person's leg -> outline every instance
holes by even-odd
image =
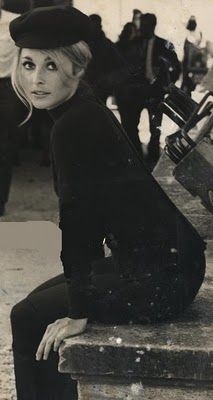
[[[148,146],[148,160],[154,164],[158,161],[160,154],[160,139],[161,131],[162,117],[162,113],[159,109],[160,99],[159,101],[153,102],[148,102],[147,108],[149,116],[149,120],[150,132],[151,135],[150,140]]]
[[[126,88],[119,91],[116,95],[116,100],[118,108],[119,113],[121,118],[121,123],[129,138],[137,150],[140,156],[143,157],[142,146],[139,137],[139,132],[138,127],[140,120],[141,110],[142,112],[140,93],[136,90]]]
[[[33,294],[41,291],[55,286],[59,284],[65,284],[65,278],[63,273],[52,278],[47,281],[46,281],[38,286],[29,293],[28,297],[32,295],[30,294]]]
[[[55,284],[53,287],[54,279],[40,286],[40,289],[31,293],[28,297],[13,307],[11,314],[11,320],[13,339],[13,343],[14,363],[16,380],[17,396],[17,400],[28,400],[67,399],[72,400],[76,399],[76,386],[68,374],[60,374],[57,369],[58,365],[58,354],[51,352],[48,361],[36,361],[35,357],[36,351],[46,329],[49,324],[60,318],[66,317],[68,311],[66,285],[62,276],[55,278]],[[61,284],[60,279],[63,281]]]
[[[187,68],[184,72],[183,70],[183,79],[181,87],[182,90],[191,97],[191,92],[195,89],[196,85],[194,83],[192,79],[189,75],[189,71],[187,71]]]

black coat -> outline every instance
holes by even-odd
[[[70,317],[79,318],[87,316],[87,292],[90,282],[91,262],[103,256],[102,240],[106,237],[108,245],[117,256],[145,245],[157,244],[159,252],[158,257],[159,266],[163,266],[165,259],[168,255],[171,248],[188,248],[185,254],[185,259],[190,255],[196,258],[196,252],[202,248],[203,243],[199,236],[175,207],[152,176],[143,165],[117,120],[109,110],[93,98],[79,91],[67,102],[50,112],[55,121],[52,132],[51,144],[56,191],[59,197],[60,213],[60,227],[62,231],[62,248],[61,257],[70,292]],[[125,264],[120,266],[125,269]]]
[[[153,71],[157,79],[155,85],[160,91],[165,92],[168,86],[172,82],[176,82],[179,77],[181,70],[180,63],[178,60],[174,47],[172,43],[164,39],[154,35],[154,42],[152,54],[152,63]],[[145,73],[145,69],[146,57],[147,51],[148,39],[142,39],[141,36],[130,41],[122,52],[120,49],[123,59],[124,63],[128,66],[128,70],[130,71],[130,75],[126,75],[126,82],[122,82],[122,84],[136,84],[141,83],[143,84],[146,80]]]
[[[90,48],[92,55],[92,59],[88,66],[86,71],[85,80],[90,84],[97,96],[101,99],[106,100],[107,97],[113,93],[113,88],[117,85],[118,77],[117,71],[124,68],[123,61],[120,57],[115,45],[106,37],[103,31],[99,31],[101,32],[97,32],[93,39],[90,43]]]

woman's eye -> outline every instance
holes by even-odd
[[[35,68],[35,64],[34,63],[29,61],[24,61],[22,65],[23,65],[25,69],[30,70]]]
[[[48,62],[47,65],[48,70],[57,70],[57,67],[55,63],[53,62]]]

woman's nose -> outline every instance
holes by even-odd
[[[34,70],[33,79],[34,83],[37,84],[44,84],[45,82],[45,77],[44,72],[42,68],[37,68]]]

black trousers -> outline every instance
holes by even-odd
[[[47,361],[36,361],[35,357],[36,351],[48,324],[52,323],[57,319],[65,317],[68,311],[67,304],[66,287],[63,275],[59,275],[43,284],[37,288],[25,299],[16,305],[13,309],[11,315],[13,341],[14,361],[14,365],[16,381],[17,399],[22,400],[76,399],[76,385],[67,374],[59,374],[57,370],[58,360],[58,355],[52,351]]]
[[[109,257],[96,262],[93,267],[94,272],[89,295],[90,313],[89,321],[117,324],[148,323],[169,320],[180,314],[193,300],[203,281],[205,270],[205,260],[203,249],[190,251],[188,244],[184,242],[179,257],[180,262],[176,263],[177,253],[171,250],[162,257],[162,246],[154,245],[151,250],[143,248],[134,256],[144,260],[144,266],[143,271],[136,268],[133,275],[127,273],[119,276],[113,268],[119,261],[122,265],[122,258],[129,262],[129,254],[115,255],[116,263]],[[57,371],[58,355],[52,351],[47,361],[36,361],[35,356],[37,348],[48,325],[58,319],[67,316],[68,306],[66,286],[64,276],[60,275],[46,282],[37,288],[18,304],[13,307],[11,314],[14,362],[17,393],[17,400],[72,400],[77,399],[76,384],[68,374],[61,374]],[[159,264],[157,260],[161,263],[161,271],[159,271]]]
[[[159,157],[159,143],[161,131],[162,113],[158,108],[160,103],[163,99],[163,95],[162,90],[153,87],[153,89],[149,90],[144,89],[143,86],[134,84],[135,85],[124,86],[123,88],[119,88],[116,93],[116,100],[121,118],[121,122],[124,129],[140,155],[143,156],[141,143],[138,134],[139,132],[138,127],[142,110],[147,109],[149,117],[149,122],[151,138],[148,147],[149,156],[155,161],[157,161]]]
[[[24,117],[24,107],[21,102],[16,95],[12,88],[9,78],[0,79],[0,121],[1,125],[0,130],[0,203],[6,203],[8,199],[12,173],[13,156],[18,145],[18,125]]]

